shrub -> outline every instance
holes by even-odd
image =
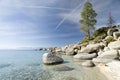
[[[88,37],[84,37],[82,41],[81,39],[81,43],[85,43],[89,41]]]
[[[93,41],[95,43],[100,43],[102,40],[102,36],[100,36],[96,37]]]
[[[104,37],[102,38],[106,37],[108,29],[110,28],[108,27],[102,27],[98,29],[93,33],[92,37],[94,38],[100,36]]]

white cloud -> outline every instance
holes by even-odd
[[[67,17],[66,20],[68,20],[74,23],[78,23],[78,21],[79,21],[81,16],[80,15],[80,11],[78,11],[72,14],[68,13],[62,13],[58,15],[63,18],[66,17]],[[69,17],[67,16],[70,15]]]
[[[51,0],[47,1],[41,0],[37,1],[39,0],[1,0],[0,3],[0,20],[4,20],[3,19],[8,17],[11,16],[16,15],[20,13],[30,17],[30,18],[35,19],[33,18],[43,15],[41,16],[48,15],[46,11],[46,9],[55,9],[66,10],[64,8],[60,8],[50,7],[50,5],[51,5],[57,1],[58,0]]]

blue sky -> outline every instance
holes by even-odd
[[[83,36],[83,33],[80,32],[80,25],[79,20],[81,19],[80,12],[82,11],[83,5],[87,0],[4,0],[0,0],[0,48],[2,49],[6,48],[8,49],[24,47],[42,47],[59,46],[63,46],[68,44],[77,43],[78,43]],[[120,0],[88,0],[89,1],[93,4],[93,8],[95,9],[98,14],[97,18],[98,22],[96,25],[97,28],[102,26],[106,25],[109,12],[112,12],[113,17],[116,22],[116,24],[119,24],[120,22],[120,17],[119,19],[120,12],[119,3],[120,5]]]

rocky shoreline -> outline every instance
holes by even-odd
[[[84,60],[84,63],[83,61],[82,66],[89,67],[97,66],[102,72],[109,76],[114,76],[112,77],[116,80],[120,80],[120,74],[118,69],[120,68],[120,28],[116,27],[115,27],[111,29],[108,29],[107,34],[101,41],[96,43],[92,41],[83,43],[67,45],[67,46],[59,48],[55,48],[51,49],[51,53],[47,53],[43,55],[43,63],[48,64],[61,63],[65,61],[59,56],[56,55],[60,54],[58,55],[64,55],[73,56],[73,58],[76,62],[77,59],[77,61]],[[106,41],[110,39],[115,39],[111,41],[109,41],[109,43]],[[107,74],[108,73],[110,74]],[[113,75],[110,75],[111,74]]]

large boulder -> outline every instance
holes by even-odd
[[[80,44],[80,49],[81,49],[87,46],[88,44],[88,42],[84,42],[86,43],[80,43],[79,46]]]
[[[100,55],[97,57],[101,58],[114,59],[118,58],[119,52],[116,50],[108,50],[110,51],[106,51],[104,52]]]
[[[55,48],[55,52],[62,52],[62,49],[60,48]]]
[[[108,37],[109,36],[113,36],[113,32],[117,32],[119,30],[115,28],[110,28],[107,32]]]
[[[114,32],[113,35],[114,39],[118,39],[120,36],[120,32]]]
[[[72,47],[75,49],[80,50],[81,49],[81,45],[80,44],[76,44]]]
[[[90,60],[84,62],[83,61],[82,66],[89,67],[93,67],[94,65],[94,63]]]
[[[120,50],[120,41],[113,41],[115,42],[110,42],[108,45],[108,47],[112,50]]]
[[[103,51],[109,51],[110,50],[109,47],[104,47]]]
[[[100,43],[96,43],[98,44],[90,44],[85,47],[86,48],[81,49],[81,52],[90,53],[96,52],[100,50],[100,49],[104,47],[104,44]]]
[[[75,51],[74,47],[76,46],[74,45],[69,45],[66,50],[65,53],[66,51],[66,55],[73,55],[77,54]]]
[[[54,51],[51,51],[56,54],[56,53],[59,54],[65,55],[66,54],[64,50],[61,49],[63,48],[55,48]]]
[[[109,62],[113,61],[113,59],[101,58],[93,58],[92,60],[95,65],[97,65],[101,63],[104,63],[105,64]]]
[[[64,60],[60,57],[55,55],[55,54],[50,53],[46,53],[44,54],[43,55],[43,63],[46,64],[50,65],[53,64],[58,64],[63,62]]]
[[[66,46],[62,47],[61,48],[63,52],[65,52],[68,46],[67,44]]]
[[[78,54],[74,56],[74,59],[85,60],[89,60],[98,56],[97,55],[96,53],[89,54],[87,53],[80,53],[82,54]]]
[[[67,49],[66,51],[66,55],[76,55],[77,54],[75,50],[74,52],[74,49]]]

